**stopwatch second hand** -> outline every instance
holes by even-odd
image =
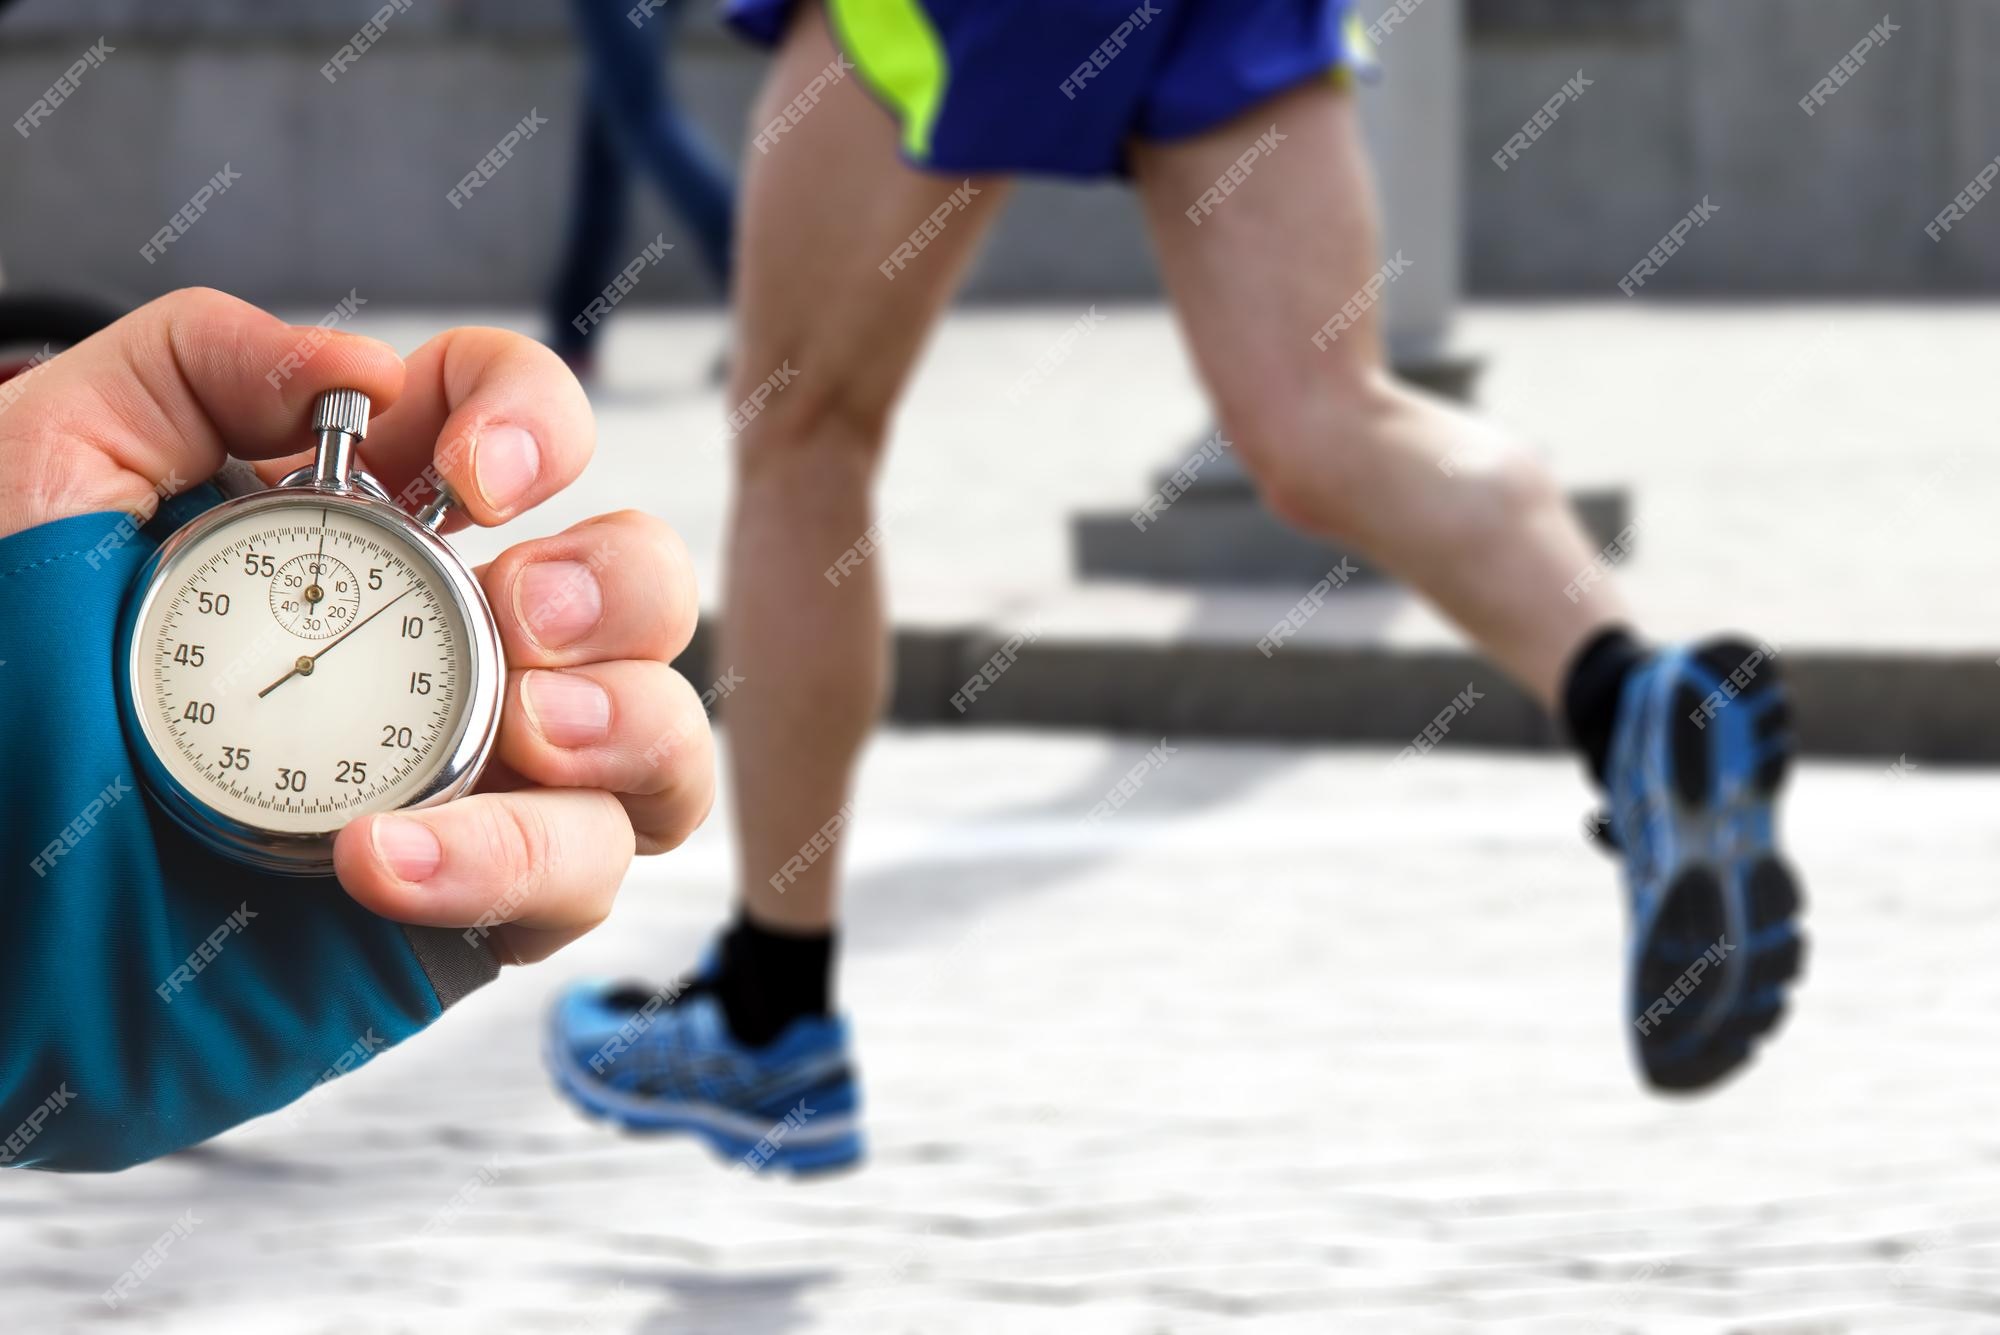
[[[293,677],[311,669],[316,661],[416,589],[416,584],[411,584],[400,593],[338,636],[312,655],[301,657],[289,671],[258,693],[258,698],[263,698]]]

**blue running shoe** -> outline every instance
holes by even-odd
[[[687,990],[583,982],[570,987],[551,1008],[544,1057],[560,1091],[585,1112],[637,1133],[691,1133],[744,1172],[775,1169],[801,1174],[849,1167],[862,1157],[858,1083],[849,1053],[848,1029],[843,1019],[803,1018],[795,1021],[769,1045],[752,1049],[737,1042],[727,1027],[718,998],[706,986],[706,965]]]
[[[1717,639],[1696,646],[1663,649],[1634,669],[1622,692],[1609,769],[1610,810],[1606,835],[1622,856],[1631,905],[1628,1005],[1640,1064],[1648,1082],[1659,1089],[1689,1091],[1713,1085],[1747,1061],[1754,1045],[1778,1023],[1804,954],[1799,883],[1778,853],[1773,807],[1795,751],[1788,702],[1771,645]]]

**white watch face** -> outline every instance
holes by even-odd
[[[161,566],[133,640],[133,698],[143,731],[167,773],[193,797],[230,819],[273,832],[314,833],[336,830],[361,814],[406,805],[451,756],[467,710],[471,645],[464,619],[442,571],[414,541],[355,508],[306,499],[250,510],[190,544]]]

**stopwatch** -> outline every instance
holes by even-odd
[[[143,566],[124,621],[118,659],[121,711],[142,782],[164,810],[193,835],[228,856],[262,869],[304,875],[328,872],[337,831],[362,814],[441,804],[470,790],[491,753],[499,724],[505,664],[495,619],[474,574],[438,533],[455,498],[445,486],[414,516],[398,506],[356,460],[356,446],[367,435],[370,401],[356,390],[338,389],[318,397],[310,424],[317,440],[314,461],[271,487],[221,502],[174,532]]]

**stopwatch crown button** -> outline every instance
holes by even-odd
[[[369,398],[359,391],[351,389],[334,389],[321,394],[315,403],[312,425],[314,433],[330,429],[346,433],[358,439],[366,437],[371,406]]]

